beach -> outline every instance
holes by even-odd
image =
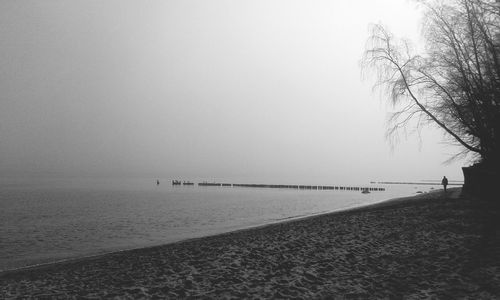
[[[112,253],[104,255],[0,273],[0,298],[34,298],[59,299],[84,298],[90,299],[111,298],[121,299],[156,298],[219,298],[228,299],[251,298],[297,298],[382,299],[386,298],[423,299],[433,298],[455,299],[459,298],[486,299],[500,298],[500,210],[495,205],[461,193],[460,187],[447,192],[439,191],[354,209],[217,235],[153,247]]]

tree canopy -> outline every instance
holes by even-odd
[[[500,3],[493,0],[455,0],[451,1],[419,1],[424,10],[423,35],[425,42],[425,47],[422,53],[415,53],[408,41],[396,39],[383,25],[373,25],[362,61],[363,68],[377,71],[377,87],[383,87],[398,111],[391,117],[388,132],[391,134],[408,125],[411,120],[417,120],[417,126],[428,124],[436,125],[463,148],[460,153],[473,153],[482,164],[500,170]]]

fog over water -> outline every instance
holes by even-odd
[[[441,164],[458,150],[442,142],[442,132],[432,129],[423,129],[420,142],[417,135],[402,138],[393,151],[385,137],[387,115],[391,108],[380,101],[380,95],[372,91],[372,80],[363,80],[359,66],[370,23],[384,22],[395,33],[418,41],[419,25],[418,10],[413,2],[397,0],[354,1],[77,1],[0,1],[0,177],[148,177],[251,182],[322,184],[376,180],[406,180],[439,179],[444,175],[451,179],[462,180],[461,161],[446,165]]]

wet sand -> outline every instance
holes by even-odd
[[[446,195],[441,191],[409,198],[399,199],[372,206],[297,220],[161,246],[121,252],[90,258],[27,269],[0,273],[0,298],[85,298],[90,299],[113,298],[119,299],[128,298],[219,298],[233,299],[244,298],[314,298],[373,299],[386,298],[425,299],[429,298],[450,299],[464,298],[477,299],[500,299],[500,209],[473,197],[460,195],[460,189],[452,189]]]

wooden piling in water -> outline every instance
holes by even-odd
[[[287,189],[310,190],[329,190],[352,191],[385,191],[385,188],[379,187],[371,187],[349,186],[332,186],[310,185],[289,185],[267,184],[251,184],[225,183],[207,182],[198,183],[198,187],[199,186],[238,187],[263,188],[274,188]],[[172,180],[172,185],[181,184],[181,182],[177,180]]]

